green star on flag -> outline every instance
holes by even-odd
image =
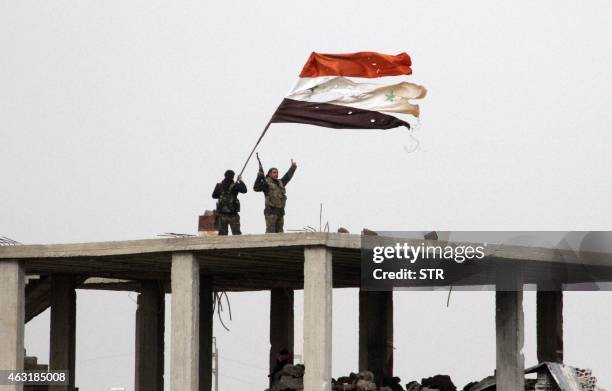
[[[386,94],[385,95],[386,98],[385,101],[389,101],[393,102],[396,96],[395,95],[393,91],[390,92]]]

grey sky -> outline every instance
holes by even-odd
[[[363,132],[334,130],[298,125],[273,125],[259,150],[265,165],[286,169],[294,157],[299,168],[289,187],[287,229],[318,224],[319,202],[332,228],[413,229],[545,230],[612,229],[611,132],[611,6],[609,1],[463,2],[421,1],[200,2],[120,1],[0,1],[0,163],[3,185],[0,194],[0,233],[28,244],[149,238],[166,231],[195,233],[198,213],[215,207],[209,193],[226,168],[239,169],[264,124],[297,76],[309,53],[371,50],[392,53],[407,51],[412,57],[414,74],[406,79],[426,85],[430,94],[421,102],[422,128],[416,133],[422,150],[406,154],[410,139],[404,130]],[[445,372],[461,385],[492,373],[494,362],[493,293],[458,292],[447,309],[443,293],[396,295],[396,371],[406,381]],[[121,384],[133,388],[133,303],[127,294],[78,293],[77,384],[84,390],[102,391]],[[268,294],[231,294],[234,317],[231,334],[216,328],[222,359],[222,390],[262,390],[266,383]],[[610,293],[571,293],[566,296],[567,363],[592,368],[607,388],[612,388],[609,359],[612,355]],[[339,291],[334,294],[334,376],[357,369],[357,291]],[[250,192],[242,198],[243,233],[263,233],[262,195]],[[48,361],[48,313],[27,326],[27,350]],[[526,364],[535,363],[534,296],[526,293]],[[244,177],[250,188],[257,166],[251,162]]]

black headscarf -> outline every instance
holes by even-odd
[[[226,192],[229,188],[234,182],[233,178],[235,174],[233,170],[226,170],[224,174],[224,178],[222,182],[221,181],[222,190]]]

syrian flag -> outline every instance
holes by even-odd
[[[344,54],[322,54],[313,52],[304,66],[298,80],[293,88],[285,97],[263,130],[242,168],[240,175],[243,173],[251,157],[272,123],[299,123],[339,129],[389,129],[402,126],[410,129],[409,123],[387,113],[409,114],[415,117],[419,117],[419,107],[411,100],[423,98],[427,91],[423,86],[403,81],[391,84],[379,84],[368,82],[358,82],[349,78],[361,78],[372,79],[390,76],[411,75],[411,58],[405,53],[390,55],[373,52],[363,52]]]
[[[376,78],[411,74],[411,60],[408,54],[389,55],[373,52],[364,52],[345,54],[321,54],[313,52],[304,67],[293,89],[287,94],[272,117],[269,123],[301,123],[339,129],[389,129],[401,126],[410,127],[409,123],[394,116],[384,113],[398,113],[419,116],[419,107],[411,101],[426,96],[426,89],[422,86],[404,81],[392,84],[379,84],[353,81],[349,78]]]

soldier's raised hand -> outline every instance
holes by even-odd
[[[241,175],[238,175],[237,178],[237,182],[241,182],[242,180],[242,179]]]
[[[296,167],[297,167],[297,165],[295,161],[294,161],[292,157],[291,162],[291,166]]]

